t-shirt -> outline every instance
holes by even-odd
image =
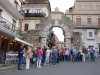
[[[24,48],[19,48],[18,51],[18,57],[22,57],[23,55],[24,54],[20,52],[23,52]]]
[[[48,56],[49,58],[51,51],[49,50],[46,51],[46,56]]]
[[[42,56],[43,54],[42,50],[38,50],[37,52],[37,56]]]
[[[57,56],[57,49],[54,49],[52,52],[53,57],[54,56]]]
[[[93,49],[92,49],[90,50],[90,54],[92,54],[96,51]]]
[[[63,48],[61,51],[62,56],[63,55],[65,55],[65,50]]]
[[[46,48],[44,48],[43,51],[43,56],[45,59],[46,53]]]
[[[83,55],[83,51],[81,49],[80,51],[79,49],[80,55]]]
[[[65,55],[69,55],[69,51],[67,49],[65,52]]]
[[[76,49],[71,50],[73,51],[73,55],[77,54],[76,53]]]

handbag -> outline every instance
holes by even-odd
[[[33,54],[34,53],[31,52],[27,53],[29,59],[33,58]]]
[[[36,58],[33,58],[33,61],[36,61]]]
[[[91,57],[92,56],[88,55],[88,59],[91,59]]]

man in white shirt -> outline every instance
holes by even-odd
[[[81,47],[79,51],[80,53],[80,61],[82,62],[83,55],[83,51]]]
[[[69,61],[69,51],[66,47],[65,49],[66,50],[65,53],[65,60],[68,61]]]
[[[50,50],[48,46],[47,49],[46,54],[45,65],[49,64],[49,59],[51,51]]]

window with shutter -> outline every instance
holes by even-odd
[[[100,18],[98,18],[98,26],[100,26]]]
[[[91,24],[91,18],[87,18],[87,24]]]
[[[76,25],[81,25],[81,18],[76,18]]]
[[[27,24],[25,24],[24,31],[28,31],[28,29],[29,25]]]

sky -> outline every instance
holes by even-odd
[[[71,8],[74,4],[74,0],[49,0],[50,2],[52,11],[54,11],[57,6],[59,9],[59,11],[65,12],[66,9],[69,9],[70,6]]]
[[[59,9],[59,11],[64,12],[74,5],[74,0],[49,0],[51,5],[51,10],[54,11],[57,6]],[[56,35],[60,41],[64,41],[64,37],[62,29],[57,27],[54,27],[53,30],[55,35],[56,33]]]
[[[59,41],[64,41],[64,37],[62,29],[57,27],[54,27],[53,30],[55,35],[58,37]]]

